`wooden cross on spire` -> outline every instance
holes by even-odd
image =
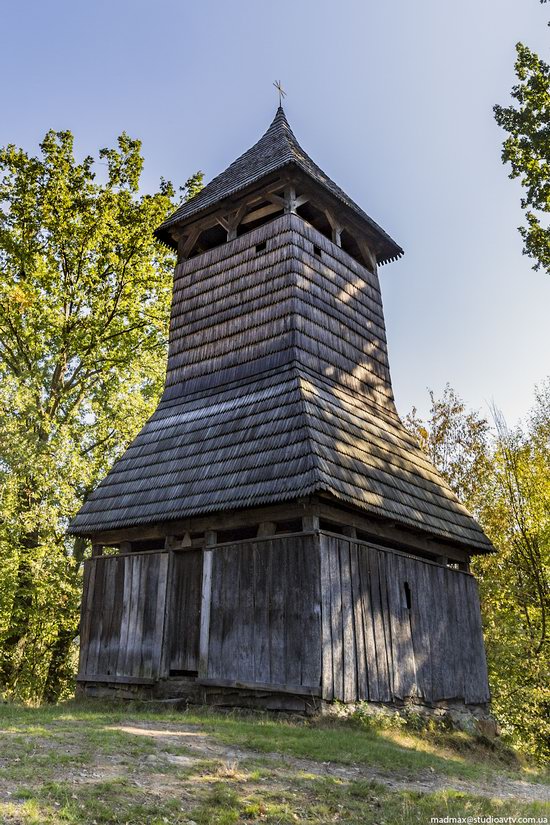
[[[277,89],[279,96],[279,107],[283,106],[282,105],[282,100],[286,97],[286,93],[283,89],[280,81],[275,81],[273,84],[276,89]]]

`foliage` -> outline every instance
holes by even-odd
[[[526,46],[521,43],[517,45],[516,74],[519,82],[513,87],[511,95],[518,104],[505,107],[498,105],[494,107],[495,120],[508,134],[503,144],[502,159],[504,163],[510,163],[511,168],[510,177],[519,179],[524,191],[521,206],[525,213],[526,225],[519,228],[524,241],[524,252],[534,260],[534,270],[542,269],[550,274],[550,227],[544,218],[550,211],[550,66]]]
[[[428,422],[423,422],[419,417],[415,407],[406,417],[404,423],[417,438],[423,450],[441,471],[463,503],[474,513],[478,513],[482,500],[480,494],[490,471],[490,463],[487,450],[490,427],[488,422],[475,411],[468,411],[464,402],[447,383],[441,399],[436,399],[433,391],[429,391],[431,404]]]
[[[465,405],[448,386],[439,401],[431,393],[432,405],[428,421],[422,422],[414,411],[407,419],[408,426],[419,438],[423,447],[467,506],[475,513],[497,550],[497,554],[477,557],[473,563],[480,587],[493,707],[506,735],[525,749],[541,758],[550,757],[550,689],[549,633],[550,587],[550,381],[537,391],[535,405],[526,426],[508,430],[500,414],[496,410],[494,430],[478,413],[466,411]]]
[[[0,681],[6,693],[29,699],[56,699],[66,688],[74,671],[73,646],[78,627],[81,564],[87,547],[83,539],[68,539],[65,534],[69,519],[154,408],[163,383],[173,255],[154,240],[151,232],[174,207],[174,188],[163,180],[155,194],[138,194],[143,162],[138,141],[121,134],[117,148],[101,149],[99,178],[93,157],[75,161],[72,133],[49,131],[40,146],[41,154],[35,158],[11,144],[0,151]],[[192,187],[200,186],[200,175],[189,180]]]

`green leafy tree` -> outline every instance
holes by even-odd
[[[74,673],[74,642],[78,629],[81,564],[87,548],[83,540],[65,537],[68,521],[152,411],[163,385],[173,254],[153,239],[153,230],[174,207],[174,190],[164,180],[155,194],[138,193],[143,162],[138,141],[121,134],[117,147],[100,150],[100,165],[91,157],[75,161],[71,132],[46,133],[37,158],[12,145],[0,150],[0,682],[5,692],[21,697],[55,699],[62,695]],[[188,181],[191,188],[201,187],[201,173]]]
[[[468,411],[464,402],[447,383],[441,398],[436,398],[433,391],[429,390],[430,406],[428,421],[424,421],[419,417],[415,407],[406,417],[404,423],[416,437],[424,451],[443,474],[462,502],[475,514],[479,513],[483,497],[483,490],[491,469],[488,446],[490,441],[490,426],[487,420],[474,411]]]
[[[505,734],[520,747],[542,759],[550,757],[550,665],[549,661],[550,565],[550,385],[549,381],[537,393],[535,406],[526,425],[509,431],[498,411],[494,413],[495,427],[474,411],[469,411],[456,393],[448,386],[439,400],[430,392],[431,407],[427,421],[420,419],[414,409],[406,419],[406,424],[466,506],[474,513],[497,549],[495,554],[474,557],[473,569],[479,581],[493,708]]]
[[[525,213],[526,225],[519,228],[524,241],[524,252],[534,260],[534,270],[542,269],[550,274],[550,227],[547,219],[550,208],[550,66],[526,46],[520,43],[516,46],[517,56],[515,67],[518,82],[513,88],[511,94],[516,104],[505,107],[498,105],[494,107],[496,121],[508,134],[503,144],[502,161],[511,165],[510,177],[519,179],[524,191],[521,206]]]

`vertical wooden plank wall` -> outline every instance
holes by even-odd
[[[319,689],[321,678],[321,622],[319,553],[317,537],[313,535],[294,535],[283,537],[221,546],[212,548],[212,576],[207,679],[211,681],[228,681],[279,686]]]
[[[490,699],[476,580],[463,572],[338,536],[321,532],[320,540],[322,595],[322,694],[324,698],[345,701],[367,700],[381,702],[416,697],[430,702],[455,699],[471,703],[484,703]]]
[[[164,627],[164,617],[167,586],[168,552],[98,557],[86,562],[81,637],[79,680],[90,681],[104,677],[108,682],[120,677],[149,681],[158,678],[160,672]]]

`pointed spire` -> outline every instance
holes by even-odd
[[[376,235],[381,252],[379,263],[395,259],[403,253],[402,248],[319,168],[299,144],[289,124],[283,106],[279,105],[271,124],[259,140],[221,173],[210,181],[196,196],[182,204],[156,231],[157,237],[172,246],[175,246],[170,233],[170,227],[187,220],[204,210],[214,207],[216,203],[245,189],[264,177],[286,166],[294,165],[354,213],[355,217],[367,223],[369,232]]]

